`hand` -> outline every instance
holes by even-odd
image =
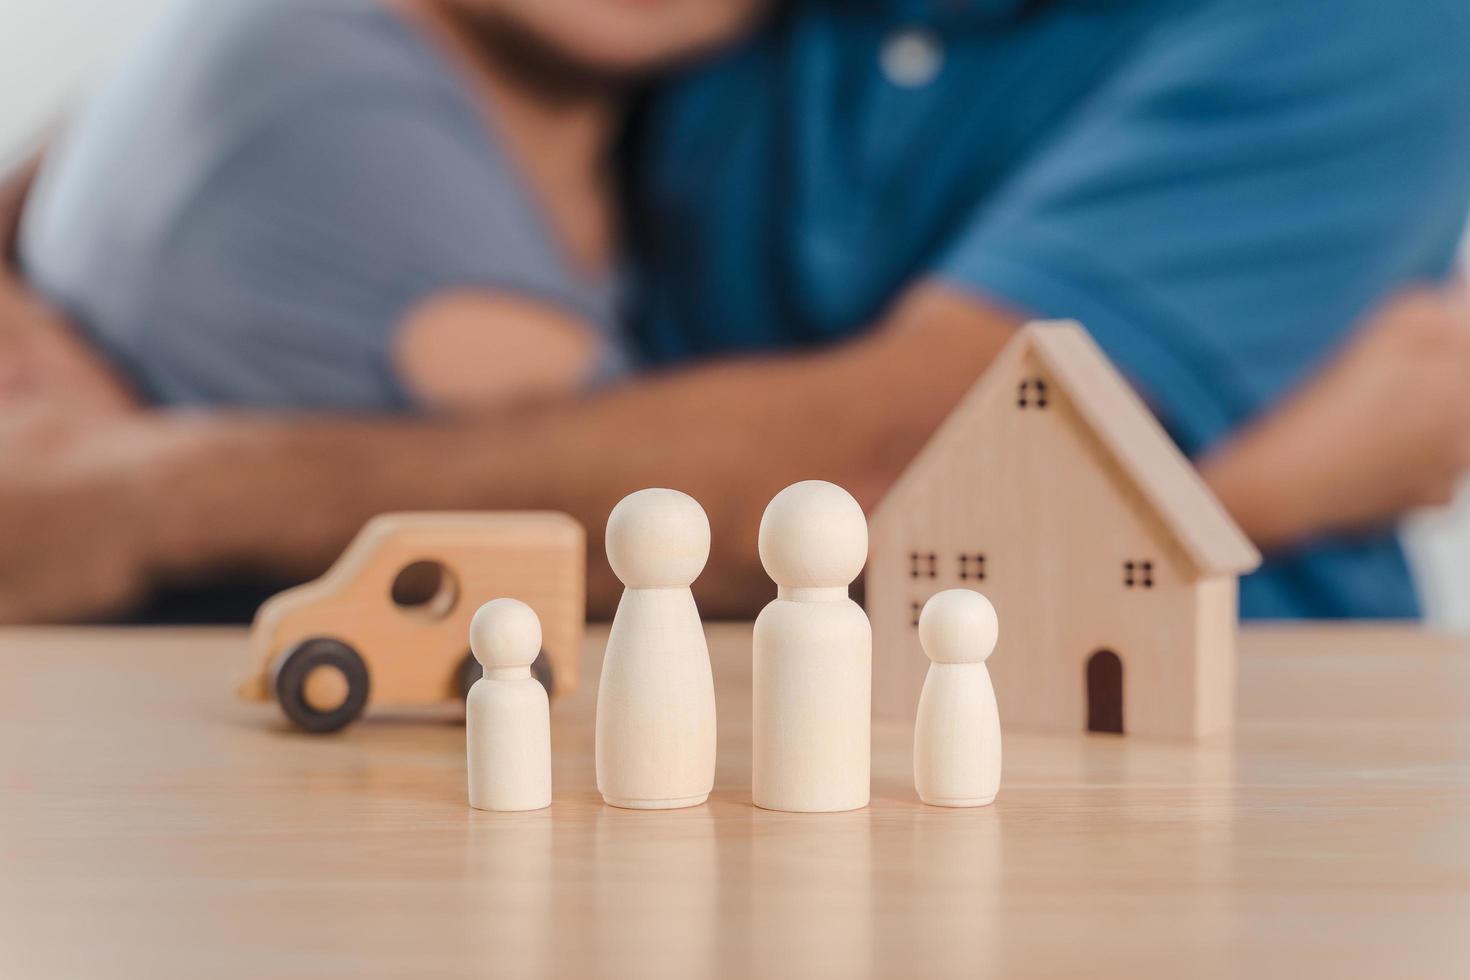
[[[149,586],[152,573],[154,513],[165,513],[171,502],[162,468],[185,434],[160,414],[127,415],[108,421],[31,406],[23,411],[5,413],[0,431],[0,624],[68,621],[121,611],[140,600]]]
[[[40,152],[13,173],[0,178],[0,407],[9,408],[19,402],[54,401],[83,412],[114,412],[137,407],[138,399],[101,358],[77,334],[71,324],[49,307],[24,283],[15,265],[15,253],[21,216],[29,189],[41,165]]]
[[[1247,531],[1263,548],[1287,544],[1314,533],[1360,529],[1392,523],[1413,508],[1448,504],[1470,461],[1470,304],[1461,285],[1445,290],[1416,289],[1399,295],[1377,312],[1335,360],[1283,405],[1202,464],[1204,475]]]
[[[11,408],[22,403],[48,403],[79,414],[113,414],[138,408],[138,399],[95,351],[78,336],[70,324],[43,304],[9,269],[0,269],[0,408]]]

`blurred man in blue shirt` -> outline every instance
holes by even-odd
[[[1079,318],[1143,392],[1187,454],[1200,457],[1284,398],[1333,354],[1368,310],[1404,283],[1443,281],[1451,274],[1470,196],[1470,12],[1454,0],[1385,5],[1377,0],[1237,2],[914,1],[909,3],[792,5],[778,28],[665,93],[650,110],[637,209],[650,273],[640,336],[655,361],[827,342],[867,328],[916,279],[937,281],[1029,315]],[[1274,616],[1412,616],[1418,607],[1392,528],[1380,533],[1306,543],[1280,554],[1242,587],[1247,614]]]
[[[637,270],[635,356],[660,372],[607,393],[515,414],[427,427],[376,423],[135,420],[175,496],[166,515],[121,479],[66,486],[50,504],[69,513],[103,492],[173,545],[123,539],[108,551],[118,581],[199,575],[228,562],[294,575],[323,564],[369,513],[397,506],[560,506],[595,527],[622,492],[653,483],[683,487],[705,503],[717,531],[706,609],[744,611],[766,590],[752,547],[761,506],[780,485],[811,475],[837,480],[873,505],[1018,323],[1033,315],[1079,318],[1135,383],[1271,561],[1242,587],[1242,610],[1256,616],[1414,616],[1418,604],[1392,525],[1405,509],[1444,498],[1470,458],[1470,336],[1463,305],[1447,286],[1470,194],[1470,8],[1457,0],[1344,0],[1327,8],[1313,0],[977,0],[782,4],[758,35],[655,95],[632,134],[629,208]],[[615,580],[597,563],[588,590],[599,608],[615,597]],[[233,516],[227,527],[205,519],[220,507]]]

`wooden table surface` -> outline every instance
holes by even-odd
[[[1470,640],[1403,629],[1272,629],[1243,636],[1239,731],[1203,745],[1006,733],[1004,784],[994,807],[954,811],[921,806],[911,788],[908,730],[876,728],[872,806],[836,816],[768,813],[749,804],[749,628],[710,626],[720,713],[718,786],[708,805],[676,812],[622,812],[599,803],[590,762],[600,629],[589,640],[590,684],[554,709],[555,805],[529,814],[478,813],[465,804],[462,727],[448,717],[372,718],[333,738],[289,733],[274,708],[235,703],[231,680],[244,646],[240,631],[13,630],[0,632],[0,977],[200,977],[705,976],[1470,977]]]

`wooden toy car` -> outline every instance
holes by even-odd
[[[249,672],[238,692],[246,700],[276,700],[292,723],[309,732],[332,732],[350,724],[369,706],[425,704],[463,697],[481,672],[468,647],[468,625],[476,609],[491,598],[514,597],[533,607],[543,626],[543,649],[532,669],[551,693],[562,694],[576,685],[585,623],[585,531],[568,515],[551,512],[509,513],[405,513],[372,518],[323,577],[272,596],[257,612],[252,628]]]

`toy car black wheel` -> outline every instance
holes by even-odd
[[[370,687],[369,673],[363,660],[352,647],[336,639],[321,637],[306,640],[292,648],[284,657],[276,673],[274,686],[277,701],[288,719],[301,729],[314,733],[327,733],[339,730],[358,718],[366,705]]]
[[[467,697],[470,689],[483,675],[483,670],[472,654],[467,653],[461,662],[458,679],[461,698]],[[549,695],[554,691],[553,670],[549,659],[543,649],[532,663],[531,668],[532,675],[543,685]]]

